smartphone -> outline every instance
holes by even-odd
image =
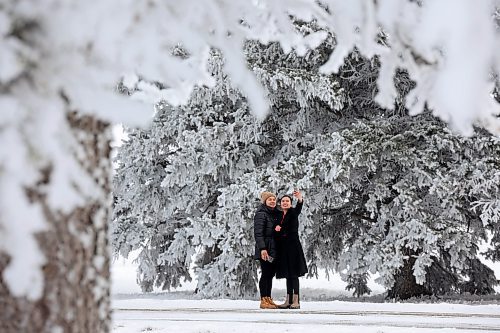
[[[268,256],[268,262],[272,263],[274,261],[274,257]]]

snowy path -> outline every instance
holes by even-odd
[[[207,300],[196,301],[192,300],[154,300],[136,299],[113,301],[114,319],[113,332],[118,333],[141,332],[177,332],[188,333],[235,332],[240,333],[249,332],[303,332],[309,330],[313,332],[361,332],[365,333],[400,332],[419,332],[423,333],[434,332],[500,332],[500,305],[413,304],[383,303],[385,304],[337,302],[303,302],[301,310],[257,310],[258,303],[253,301]]]

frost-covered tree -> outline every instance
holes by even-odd
[[[127,220],[144,221],[164,210],[177,210],[187,220],[179,230],[167,228],[168,239],[176,239],[177,232],[184,247],[201,253],[196,272],[199,280],[198,290],[207,295],[242,295],[254,289],[254,268],[248,261],[253,251],[250,234],[252,213],[259,190],[266,188],[283,191],[295,186],[306,190],[308,201],[304,219],[307,256],[314,274],[316,267],[341,272],[357,296],[368,292],[366,281],[368,273],[380,273],[379,281],[391,290],[390,295],[402,298],[427,292],[437,294],[465,290],[465,278],[475,285],[477,292],[488,292],[498,282],[477,259],[477,245],[491,232],[497,237],[497,221],[485,218],[486,224],[478,223],[481,214],[480,203],[495,196],[497,191],[487,177],[498,177],[498,161],[493,159],[477,188],[461,188],[462,192],[452,192],[447,189],[467,180],[468,174],[454,173],[462,163],[472,170],[490,156],[497,156],[497,140],[484,134],[466,140],[446,130],[443,124],[424,116],[409,121],[408,116],[379,109],[373,101],[374,79],[379,65],[353,53],[338,77],[316,77],[313,70],[328,52],[328,44],[302,57],[283,54],[278,45],[263,46],[257,43],[248,43],[248,60],[259,77],[265,81],[275,110],[262,126],[252,128],[256,150],[248,151],[245,145],[235,152],[226,141],[233,135],[237,141],[245,130],[245,117],[223,117],[216,123],[212,109],[233,104],[214,99],[212,95],[195,95],[182,114],[175,110],[159,113],[152,130],[135,132],[118,159],[124,164],[118,169],[117,188],[129,183],[130,189],[123,194],[117,190],[117,196],[131,197],[133,202],[140,202],[140,192],[135,193],[135,182],[124,183],[124,177],[135,177],[138,152],[154,150],[164,155],[159,159],[151,158],[150,166],[137,171],[149,178],[159,164],[165,180],[143,183],[155,187],[155,192],[172,191],[164,195],[164,199],[142,202]],[[160,276],[165,264],[155,252],[148,276],[156,279],[157,286],[169,287]],[[174,260],[177,247],[163,249],[168,253],[168,265],[182,266],[185,273],[189,259],[183,255]],[[330,80],[340,87],[338,92],[321,93],[312,83]],[[401,96],[413,85],[404,72],[396,77]],[[219,70],[217,94],[232,91]],[[115,239],[123,238],[123,218],[116,215]],[[432,178],[448,175],[439,189],[429,188]],[[147,148],[141,146],[135,138],[147,136]],[[232,128],[237,118],[242,122],[237,135]],[[130,248],[128,244],[117,241],[117,251]],[[417,210],[424,196],[428,211]],[[485,189],[482,197],[471,193],[481,188]],[[443,289],[444,276],[453,282]],[[250,163],[237,163],[243,157],[252,159]],[[234,262],[245,263],[243,271]],[[151,282],[141,284],[147,291]],[[477,279],[481,270],[486,279]],[[201,207],[192,212],[192,204]],[[230,99],[241,102],[241,96]],[[158,223],[169,225],[166,219]],[[197,216],[206,211],[201,220]],[[199,120],[211,117],[211,121]]]
[[[476,285],[477,293],[489,292],[498,282],[491,273],[486,279],[476,280],[476,275],[487,269],[478,259],[478,243],[488,240],[489,231],[497,237],[498,223],[494,220],[481,220],[481,215],[484,211],[476,208],[479,201],[498,197],[497,181],[500,175],[499,142],[497,138],[484,135],[467,138],[459,137],[445,129],[442,124],[425,118],[417,118],[411,125],[404,118],[395,117],[359,123],[332,136],[338,143],[331,146],[326,139],[316,149],[326,155],[330,165],[320,164],[317,168],[325,173],[334,173],[330,181],[336,189],[342,189],[338,194],[345,202],[331,210],[329,223],[314,224],[315,234],[321,235],[314,242],[314,250],[323,261],[334,257],[339,258],[339,270],[358,275],[370,272],[381,274],[377,281],[389,288],[395,287],[391,295],[404,298],[427,292],[435,294],[451,291],[459,291],[466,278]],[[323,245],[336,239],[336,246]],[[417,282],[423,289],[418,290]]]
[[[323,123],[323,127],[327,127],[322,114],[307,113],[303,108],[317,107],[332,115],[343,106],[342,89],[326,75],[311,75],[302,65],[313,60],[286,56],[278,45],[265,46],[249,41],[247,48],[250,60],[257,75],[269,88],[271,99],[277,112],[262,124],[249,113],[248,104],[241,94],[231,86],[226,74],[222,71],[223,59],[214,51],[210,64],[216,83],[213,88],[197,87],[187,105],[176,109],[160,103],[153,125],[148,130],[132,130],[117,157],[118,165],[115,181],[116,202],[113,227],[113,242],[118,253],[126,256],[130,250],[140,249],[138,278],[143,290],[150,290],[153,284],[164,289],[178,286],[181,277],[189,279],[188,270],[193,254],[197,253],[196,268],[199,290],[206,295],[222,295],[237,296],[255,293],[256,267],[249,254],[253,252],[252,229],[253,210],[260,191],[269,186],[277,187],[285,185],[277,173],[266,174],[266,170],[273,170],[280,161],[275,156],[290,156],[299,151],[297,147],[306,138],[294,132],[306,130],[305,122]],[[259,57],[259,53],[276,56],[274,61],[265,63]]]

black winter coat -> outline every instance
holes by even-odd
[[[284,217],[282,212],[277,224],[281,226],[280,232],[275,232],[275,236],[278,253],[276,278],[290,278],[299,277],[305,275],[308,271],[303,249],[299,239],[298,228],[299,224],[298,217],[302,210],[303,202],[298,202],[295,208],[290,208]]]
[[[264,204],[261,204],[258,208],[256,213],[254,217],[254,236],[256,244],[255,245],[255,259],[260,259],[260,254],[261,250],[266,249],[271,257],[276,258],[277,256],[276,243],[274,237],[274,229],[273,229],[277,222],[277,219],[280,214],[280,212],[275,209],[271,209]]]

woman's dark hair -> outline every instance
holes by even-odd
[[[279,200],[280,204],[282,200],[282,199],[286,197],[288,197],[290,200],[290,202],[293,202],[293,199],[291,195],[286,194],[282,196]]]

